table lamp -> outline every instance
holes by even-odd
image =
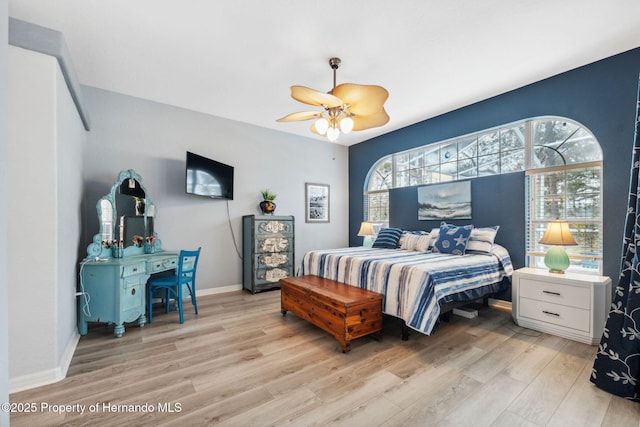
[[[368,247],[372,247],[373,243],[373,237],[375,234],[373,227],[373,223],[365,221],[361,223],[360,229],[357,235],[364,237],[363,242],[363,246]]]
[[[569,258],[566,252],[562,246],[578,245],[571,234],[567,221],[558,220],[548,222],[547,228],[542,238],[539,243],[552,246],[546,253],[544,260],[545,265],[551,273],[558,273],[563,274],[570,264]]]

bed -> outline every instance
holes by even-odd
[[[423,250],[377,247],[356,247],[311,251],[305,254],[298,274],[309,274],[327,278],[383,294],[383,313],[402,319],[409,328],[428,335],[432,333],[438,324],[443,305],[462,301],[471,302],[504,290],[509,287],[513,268],[509,254],[506,249],[493,241],[482,251],[468,250],[462,254],[440,253],[431,246]]]

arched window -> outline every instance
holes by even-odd
[[[548,221],[560,218],[569,221],[570,227],[578,246],[566,248],[573,262],[570,269],[601,274],[602,267],[602,151],[596,139],[588,129],[573,120],[560,117],[538,117],[392,154],[377,161],[370,170],[364,184],[364,219],[382,225],[388,222],[388,189],[526,171],[526,222],[527,232],[526,252],[528,265],[543,267],[542,260],[547,249],[538,243],[544,232]]]

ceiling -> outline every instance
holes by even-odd
[[[333,76],[327,60],[335,55],[343,60],[337,74],[337,83],[377,84],[386,88],[390,95],[385,107],[391,118],[386,126],[341,136],[337,143],[351,145],[545,78],[640,46],[640,0],[519,0],[405,0],[401,1],[363,0],[244,0],[238,1],[176,0],[9,0],[9,16],[63,32],[81,84],[121,93],[310,138],[324,139],[309,132],[310,121],[278,124],[275,120],[291,112],[315,109],[291,99],[289,86],[296,84],[327,92],[332,88]]]

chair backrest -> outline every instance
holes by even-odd
[[[178,284],[180,285],[192,282],[194,287],[195,283],[195,279],[197,266],[201,247],[194,251],[186,250],[181,250],[179,255],[178,270]]]

